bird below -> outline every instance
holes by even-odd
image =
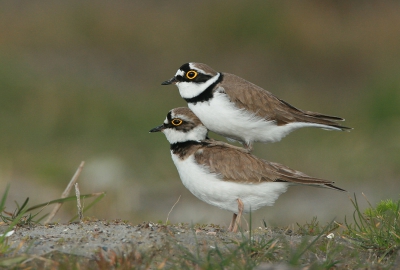
[[[305,127],[316,127],[328,130],[335,130],[348,131],[352,129],[340,125],[336,122],[345,120],[339,117],[326,115],[315,112],[301,110],[278,98],[266,90],[238,76],[227,73],[217,72],[206,64],[190,62],[183,65],[179,68],[174,77],[162,83],[162,85],[174,84],[178,87],[181,97],[187,101],[189,107],[208,129],[229,139],[241,142],[247,149],[251,150],[253,142],[262,142],[266,143],[277,142],[294,130]]]
[[[236,233],[242,213],[256,210],[264,206],[272,206],[281,193],[285,192],[290,185],[307,185],[328,188],[341,191],[345,190],[333,185],[333,182],[309,176],[299,171],[291,169],[281,164],[264,160],[253,155],[246,149],[208,138],[207,135],[208,131],[197,116],[188,108],[176,108],[169,111],[163,124],[150,130],[150,132],[163,132],[169,142],[172,159],[177,169],[183,184],[193,194],[202,201],[234,213],[228,230]]]

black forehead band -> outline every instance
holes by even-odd
[[[189,63],[187,63],[183,65],[180,67],[180,70],[183,70],[185,73],[189,71],[190,70],[192,69],[190,68]]]
[[[171,122],[172,118],[171,114],[172,116],[171,112],[172,111],[168,112],[167,116],[168,122]]]

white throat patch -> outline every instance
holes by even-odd
[[[170,128],[162,130],[170,144],[189,141],[197,141],[204,140],[206,137],[207,133],[207,129],[205,126],[201,125],[187,132]]]
[[[219,79],[220,75],[220,73],[218,73],[218,74],[211,78],[207,81],[203,83],[187,82],[177,82],[176,84],[179,90],[181,97],[187,99],[192,98],[197,96],[207,89],[210,85],[214,83]]]

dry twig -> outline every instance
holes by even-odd
[[[72,178],[68,185],[64,191],[61,196],[61,198],[66,198],[70,192],[72,188],[76,182],[82,170],[85,163],[83,160]],[[57,203],[54,207],[52,211],[44,223],[45,224],[49,223],[51,221],[58,211],[62,204],[63,203]]]
[[[178,199],[174,204],[169,212],[167,216],[166,223],[165,224],[169,223],[168,222],[169,216],[176,204],[179,202],[181,195],[180,195]]]

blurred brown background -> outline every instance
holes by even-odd
[[[297,131],[275,144],[255,144],[256,156],[284,164],[314,176],[336,181],[337,185],[357,195],[364,206],[363,191],[372,204],[382,199],[398,198],[400,189],[400,5],[397,1],[250,1],[69,1],[9,1],[0,3],[0,190],[4,192],[7,182],[11,184],[7,211],[15,209],[14,200],[20,203],[29,196],[31,205],[58,198],[82,160],[87,161],[79,181],[82,193],[106,191],[108,195],[85,215],[108,219],[121,218],[136,223],[145,220],[164,221],[174,202],[183,195],[169,217],[171,222],[228,223],[232,214],[199,201],[184,188],[170,157],[168,142],[162,134],[148,134],[149,129],[161,124],[170,108],[186,105],[175,86],[160,86],[161,82],[172,77],[182,64],[191,61],[207,63],[216,70],[235,74],[263,87],[296,107],[346,118],[345,125],[355,128],[349,133],[307,129]],[[275,206],[262,208],[253,215],[253,224],[260,225],[262,218],[272,225],[287,225],[306,221],[317,215],[321,221],[341,220],[353,212],[348,194],[307,187],[293,187],[279,198]],[[56,221],[64,222],[76,212],[73,203],[68,203],[56,217]]]

